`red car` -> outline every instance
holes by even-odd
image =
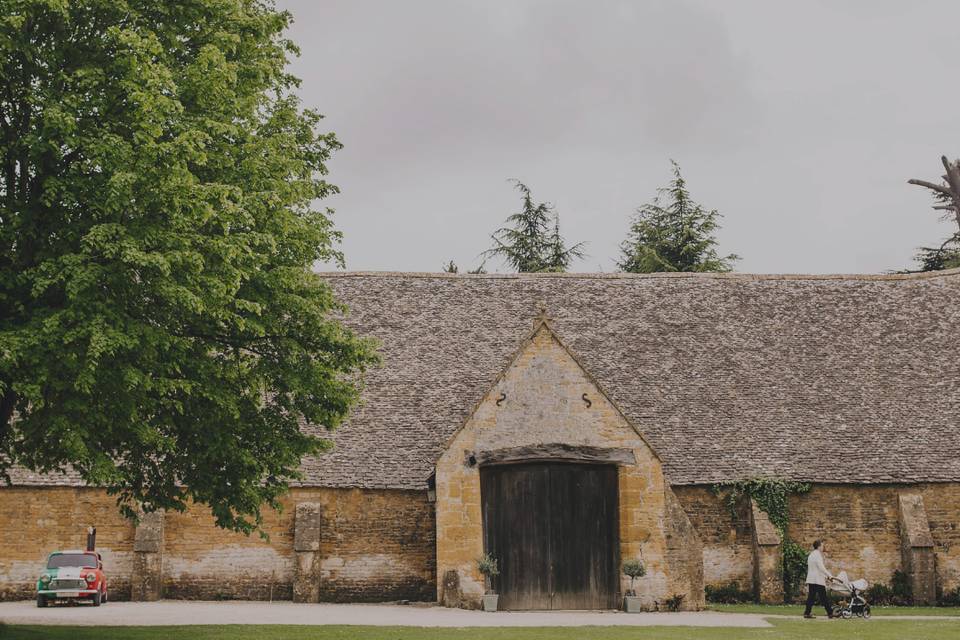
[[[37,581],[37,607],[46,607],[49,602],[65,601],[90,600],[95,607],[106,602],[108,597],[107,582],[100,553],[93,551],[77,551],[60,551],[50,554],[46,568]]]

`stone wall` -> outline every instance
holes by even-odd
[[[434,512],[425,492],[295,488],[284,499],[283,512],[265,511],[263,528],[270,540],[228,532],[216,528],[207,509],[193,507],[184,513],[168,512],[162,515],[162,548],[154,554],[148,536],[138,536],[134,526],[119,516],[113,499],[96,489],[19,487],[0,489],[0,543],[5,552],[0,555],[0,599],[30,598],[47,554],[55,549],[80,548],[85,544],[85,527],[91,523],[98,527],[97,546],[103,555],[112,599],[129,599],[134,566],[144,571],[154,564],[159,567],[159,596],[170,598],[227,599],[292,599],[296,564],[294,545],[296,504],[307,502],[318,505],[320,528],[317,596],[324,601],[371,601],[410,600],[431,601],[436,600]],[[148,599],[152,587],[147,580],[137,585],[139,598]]]
[[[63,487],[38,488],[32,487],[0,487],[0,600],[35,598],[35,585],[50,552],[69,549],[83,549],[86,545],[86,526],[97,526],[97,549],[101,552],[108,577],[110,599],[128,599],[130,595],[130,578],[133,566],[134,526],[119,515],[114,499],[100,491]]]
[[[939,590],[950,590],[960,588],[960,484],[930,484],[921,487],[920,490],[929,522],[930,532],[933,539]]]
[[[960,587],[960,484],[939,483],[916,485],[815,485],[809,493],[790,497],[789,537],[808,549],[817,538],[826,542],[826,564],[833,573],[844,569],[852,578],[865,578],[872,584],[880,582],[889,584],[894,571],[911,569],[905,565],[904,539],[901,530],[901,496],[922,496],[933,547],[936,587],[941,590]],[[684,486],[673,488],[703,543],[705,584],[718,586],[734,581],[744,590],[753,589],[754,571],[748,503],[744,503],[735,515],[705,486]],[[924,564],[922,550],[918,556],[917,565]],[[921,535],[913,544],[926,544]]]
[[[421,492],[314,489],[292,489],[282,514],[264,514],[270,542],[217,530],[201,508],[182,514],[164,514],[160,561],[160,589],[163,597],[291,599],[296,566],[294,546],[296,504],[308,503],[320,505],[320,533],[317,598],[324,601],[435,600],[437,595],[433,506]],[[791,498],[791,537],[807,547],[819,536],[827,541],[827,561],[830,568],[888,584],[894,570],[904,568],[899,516],[900,495],[922,495],[930,531],[938,590],[960,588],[960,484],[868,486],[842,485],[815,486],[809,494]],[[149,557],[149,538],[118,515],[114,500],[99,490],[60,487],[0,487],[0,599],[30,598],[46,556],[51,550],[85,546],[85,526],[96,524],[98,549],[103,554],[113,599],[129,599],[135,565]],[[751,590],[754,570],[749,511],[742,508],[734,518],[708,487],[673,487],[674,492],[699,538],[688,544],[663,543],[662,551],[646,542],[630,542],[623,552],[625,558],[641,553],[651,564],[651,584],[663,581],[662,592],[682,588],[664,581],[666,562],[685,563],[679,553],[702,543],[704,583],[720,585],[734,580],[745,590]],[[667,499],[648,495],[637,475],[622,471],[621,489],[631,491],[624,498],[647,505],[665,503]],[[449,529],[447,552],[461,550],[471,571],[475,551],[465,545],[476,544],[464,530]],[[639,507],[626,518],[635,525],[647,521]],[[629,542],[632,530],[625,524],[620,536]],[[667,528],[682,540],[682,526]]]
[[[703,607],[702,573],[695,531],[680,508],[664,478],[659,459],[544,323],[540,325],[449,445],[437,464],[437,561],[439,582],[458,585],[456,597],[443,593],[443,584],[437,585],[444,602],[451,605],[478,606],[484,583],[476,567],[476,558],[484,553],[479,468],[469,462],[471,455],[555,444],[632,451],[633,463],[619,465],[620,550],[622,559],[643,558],[648,574],[634,586],[649,607],[673,594],[685,594],[684,607],[694,609]],[[629,579],[622,576],[621,593],[629,587]]]
[[[825,562],[829,570],[835,573],[843,569],[853,578],[864,578],[872,584],[879,582],[889,583],[894,571],[901,567],[901,556],[898,497],[903,488],[892,486],[848,487],[841,485],[814,486],[809,493],[791,497],[789,537],[808,549],[817,538],[825,541]]]
[[[728,508],[708,487],[696,486],[678,486],[673,489],[699,536],[703,551],[704,583],[708,585],[724,585],[735,582],[741,590],[748,591],[753,588],[753,551],[750,515],[747,503],[743,503],[734,517]]]

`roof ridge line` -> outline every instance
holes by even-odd
[[[821,280],[825,281],[838,280],[863,281],[909,281],[960,276],[960,267],[952,269],[926,272],[876,274],[783,274],[725,273],[714,273],[666,272],[641,274],[616,272],[608,273],[497,273],[489,274],[454,274],[442,272],[364,271],[335,271],[315,272],[321,276],[327,278],[374,277],[386,277],[424,279],[550,279],[554,278],[569,279],[613,280],[618,279],[630,280],[639,279],[709,279],[747,281],[770,280]]]

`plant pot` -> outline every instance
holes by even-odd
[[[642,598],[638,596],[624,596],[624,611],[627,613],[639,613],[643,612]]]
[[[498,602],[499,594],[486,594],[482,596],[483,610],[489,612],[496,612],[498,607]]]

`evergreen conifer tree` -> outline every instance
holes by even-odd
[[[718,229],[720,214],[715,210],[708,210],[693,200],[678,165],[673,161],[674,178],[667,187],[659,189],[655,200],[639,208],[631,224],[627,239],[621,244],[621,256],[617,266],[621,271],[637,273],[664,272],[731,272],[734,262],[740,258],[734,254],[721,257],[717,251],[715,233]]]
[[[494,242],[494,247],[484,253],[485,257],[500,257],[512,268],[519,272],[566,272],[574,258],[583,258],[583,241],[569,248],[560,234],[559,219],[552,206],[546,202],[535,203],[529,188],[519,181],[514,180],[515,187],[522,193],[523,205],[520,211],[509,216],[506,221],[511,226],[499,228],[491,237]]]

